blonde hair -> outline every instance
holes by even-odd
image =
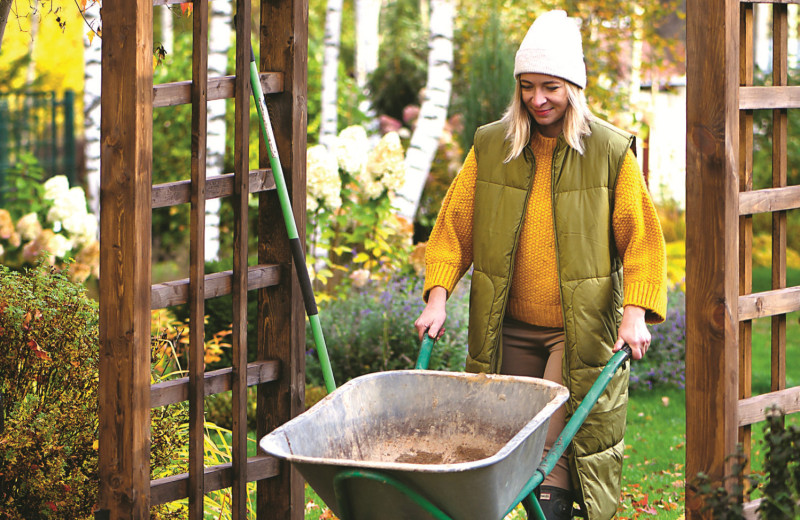
[[[562,132],[568,145],[583,155],[584,149],[582,139],[592,133],[589,124],[594,117],[588,106],[583,90],[568,81],[564,81],[568,96],[568,105],[565,113]],[[506,127],[506,140],[511,144],[504,162],[506,163],[520,156],[531,139],[531,128],[536,126],[536,122],[522,103],[521,89],[519,77],[516,82],[514,95],[502,119]]]

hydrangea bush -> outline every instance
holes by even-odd
[[[307,154],[307,228],[309,269],[319,288],[325,288],[321,295],[323,301],[330,293],[346,291],[350,283],[349,274],[358,283],[362,284],[370,279],[381,279],[396,271],[406,263],[411,244],[412,224],[396,214],[392,201],[395,192],[403,185],[405,174],[403,147],[396,132],[387,133],[373,147],[364,127],[352,126],[341,131],[331,150],[320,144],[309,148]]]
[[[99,243],[97,239],[97,218],[87,210],[87,204],[83,188],[70,186],[66,176],[60,174],[41,183],[41,174],[34,165],[27,165],[24,169],[10,172],[9,176],[13,181],[14,189],[4,193],[5,208],[0,208],[0,259],[5,265],[15,269],[34,265],[43,258],[49,265],[61,268],[66,264],[74,261],[69,273],[73,280],[82,282],[91,276],[99,277]]]

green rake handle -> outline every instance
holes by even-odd
[[[326,387],[328,393],[333,392],[336,387],[328,354],[320,322],[319,315],[313,290],[295,220],[281,164],[279,158],[275,139],[261,84],[253,50],[251,45],[250,77],[251,87],[259,118],[261,128],[267,147],[268,156],[276,186],[285,225],[290,242],[290,246],[294,263],[298,276],[306,311],[308,316]]]

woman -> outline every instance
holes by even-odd
[[[634,359],[641,359],[651,344],[647,323],[662,322],[666,313],[666,269],[665,246],[658,219],[633,152],[634,137],[592,116],[585,101],[586,72],[579,29],[564,11],[550,11],[537,18],[523,40],[515,58],[516,92],[502,120],[477,129],[472,148],[446,196],[426,250],[425,309],[415,323],[421,339],[426,330],[434,339],[443,332],[446,299],[470,265],[474,266],[471,284],[467,371],[542,377],[565,385],[571,391],[567,404],[551,417],[545,449],[550,447],[611,356],[626,343],[631,346]],[[540,488],[540,502],[548,519],[571,519],[575,500],[589,520],[610,519],[616,513],[620,492],[629,369],[618,371],[564,455]]]

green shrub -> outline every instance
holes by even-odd
[[[764,520],[794,519],[800,518],[800,427],[794,425],[789,427],[785,426],[783,413],[774,410],[766,417],[769,429],[766,433],[765,442],[767,446],[765,463],[766,481],[763,487],[764,497],[757,511]]]
[[[0,437],[0,519],[68,519],[91,518],[97,499],[97,443],[98,425],[97,402],[98,364],[98,304],[86,296],[84,288],[68,280],[68,274],[40,265],[32,269],[16,273],[0,266],[0,393],[3,397],[0,417],[4,417]],[[185,462],[174,461],[175,446],[183,441],[179,426],[187,417],[183,406],[173,406],[153,411],[151,471],[157,477],[185,471]],[[180,511],[167,512],[167,506],[152,510],[155,518],[179,517]]]
[[[424,308],[422,297],[423,276],[395,276],[385,282],[368,281],[363,287],[352,286],[346,296],[320,304],[320,320],[337,386],[363,374],[381,371],[414,368],[420,345],[414,323]],[[449,300],[445,335],[434,346],[429,368],[433,370],[463,370],[467,347],[467,330],[468,294],[463,288],[469,284],[462,282]],[[306,327],[307,335],[307,381],[313,385],[322,385],[323,379],[310,327]]]

